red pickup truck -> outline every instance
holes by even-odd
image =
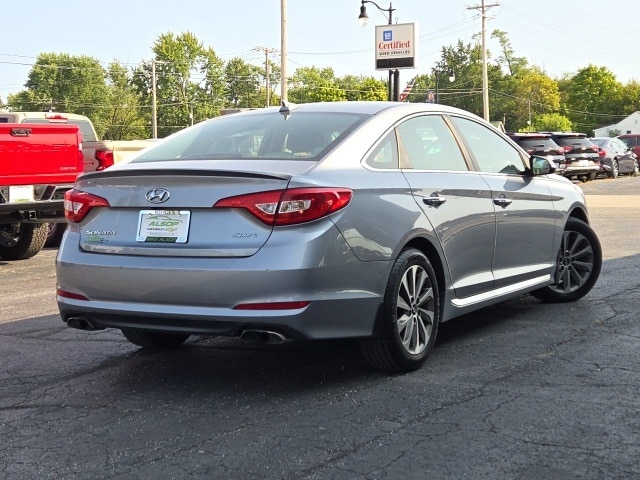
[[[72,187],[77,176],[83,172],[82,135],[77,125],[66,124],[62,125],[19,123],[0,123],[0,260],[16,260],[30,258],[39,252],[45,244],[50,223],[64,223],[64,193]]]

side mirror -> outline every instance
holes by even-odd
[[[534,176],[539,175],[545,175],[550,174],[555,172],[556,170],[555,164],[545,157],[533,156],[530,159],[530,170]]]

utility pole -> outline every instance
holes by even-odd
[[[270,75],[269,54],[277,52],[277,49],[272,49],[264,47],[256,47],[252,50],[257,51],[262,51],[265,55],[265,77],[266,99],[266,107],[270,107],[270,81],[269,77]]]
[[[486,121],[490,121],[489,107],[488,86],[487,52],[486,47],[486,26],[487,10],[493,7],[500,6],[500,3],[485,4],[485,0],[482,0],[481,5],[477,5],[472,7],[466,7],[470,10],[480,10],[480,13],[482,25],[481,35],[482,61],[482,77],[483,87],[482,91],[483,95],[483,117]]]
[[[288,57],[287,48],[287,0],[281,0],[281,72],[281,102],[286,103],[288,102],[287,67],[287,55]]]
[[[156,68],[156,64],[164,64],[168,62],[152,59],[151,63],[152,65],[152,76],[151,80],[152,84],[152,138],[157,140],[157,97]]]

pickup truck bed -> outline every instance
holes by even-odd
[[[84,163],[81,148],[81,136],[78,126],[69,124],[59,125],[21,123],[17,124],[0,123],[0,259],[13,260],[28,258],[39,252],[45,245],[49,223],[64,223],[64,193],[71,188],[77,177],[83,170]]]

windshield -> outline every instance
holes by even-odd
[[[294,112],[287,117],[273,110],[255,114],[233,114],[209,120],[185,129],[169,137],[165,141],[134,159],[132,163],[173,160],[216,159],[294,159],[313,160],[319,158],[368,116],[351,113],[332,113]]]

